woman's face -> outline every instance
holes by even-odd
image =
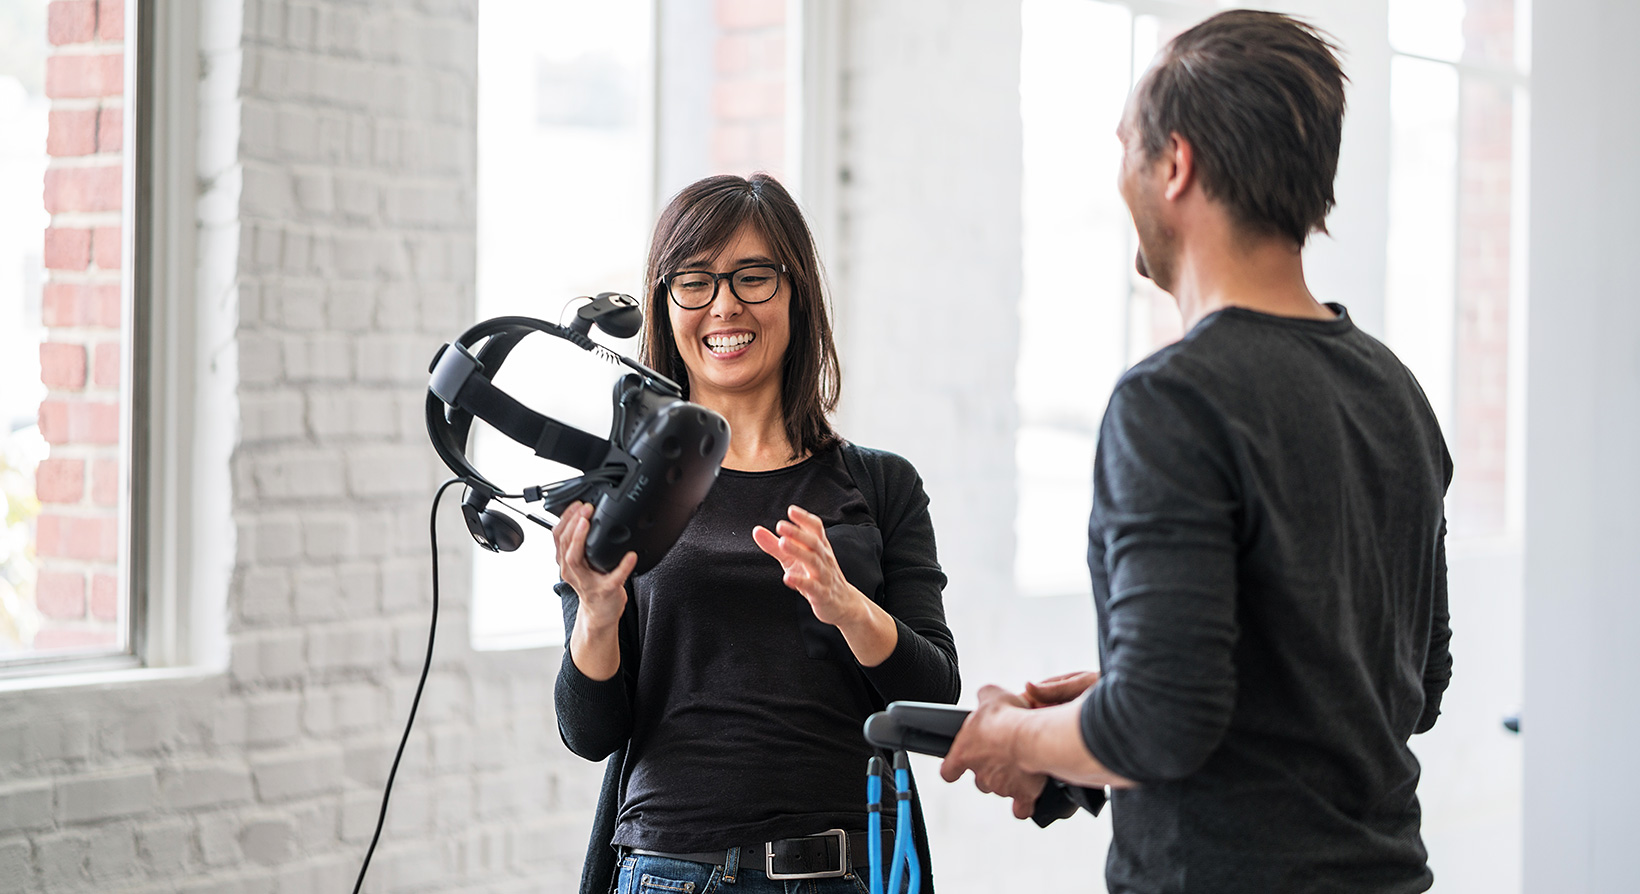
[[[774,298],[755,304],[744,303],[735,295],[727,278],[717,281],[715,295],[707,306],[688,311],[669,298],[667,304],[675,343],[689,376],[690,399],[709,404],[725,399],[734,400],[761,395],[772,395],[776,401],[780,391],[783,359],[790,341],[789,312],[792,286],[788,275],[782,274]],[[686,258],[676,271],[705,271],[724,274],[756,264],[780,265],[765,239],[752,225],[746,224],[714,254]]]

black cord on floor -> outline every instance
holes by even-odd
[[[381,835],[387,814],[391,790],[411,731],[422,694],[429,675],[437,626],[439,602],[439,574],[436,526],[438,504],[444,492],[453,485],[461,482],[461,478],[450,478],[439,487],[433,499],[429,524],[432,570],[432,610],[426,654],[411,706],[407,723],[392,764],[384,791],[377,824],[352,893],[359,894],[373,854]]]

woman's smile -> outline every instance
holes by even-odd
[[[755,333],[745,330],[723,330],[710,333],[704,337],[703,341],[711,355],[716,359],[729,359],[740,356],[747,351],[756,339]]]

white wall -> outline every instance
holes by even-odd
[[[1626,0],[1559,0],[1534,10],[1532,158],[1526,517],[1525,878],[1528,892],[1609,892],[1635,889],[1634,842],[1640,839],[1640,774],[1634,757],[1640,752],[1640,613],[1640,497],[1640,256],[1640,173],[1634,165],[1634,147],[1640,144],[1640,61],[1629,44],[1640,28],[1640,7]]]
[[[366,847],[427,640],[430,605],[427,506],[441,474],[420,420],[428,360],[473,317],[475,0],[380,4],[270,0],[206,0],[173,8],[196,11],[201,64],[197,299],[177,276],[164,294],[196,325],[168,327],[159,354],[197,353],[198,366],[175,378],[198,390],[170,395],[195,453],[161,442],[182,505],[168,521],[188,538],[156,601],[219,623],[195,633],[194,660],[222,653],[221,664],[17,684],[0,693],[0,891],[261,893],[349,891]],[[441,529],[443,585],[437,656],[366,890],[527,892],[570,889],[578,875],[599,769],[569,755],[558,740],[550,702],[557,650],[475,655],[467,645],[471,545],[450,506]]]

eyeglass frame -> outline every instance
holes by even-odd
[[[761,304],[771,300],[779,294],[778,277],[789,275],[786,264],[761,262],[748,264],[725,273],[720,273],[704,270],[678,270],[661,277],[660,281],[670,300],[682,310],[699,310],[710,306],[716,299],[720,283],[725,280],[729,282],[732,295],[739,301],[745,304]],[[769,268],[777,271],[777,287],[766,299],[748,300],[739,295],[734,283],[734,277],[741,272],[758,268]],[[707,275],[713,277],[713,286],[711,295],[705,303],[692,306],[685,306],[672,291],[671,282],[675,277],[686,274],[695,275]]]

